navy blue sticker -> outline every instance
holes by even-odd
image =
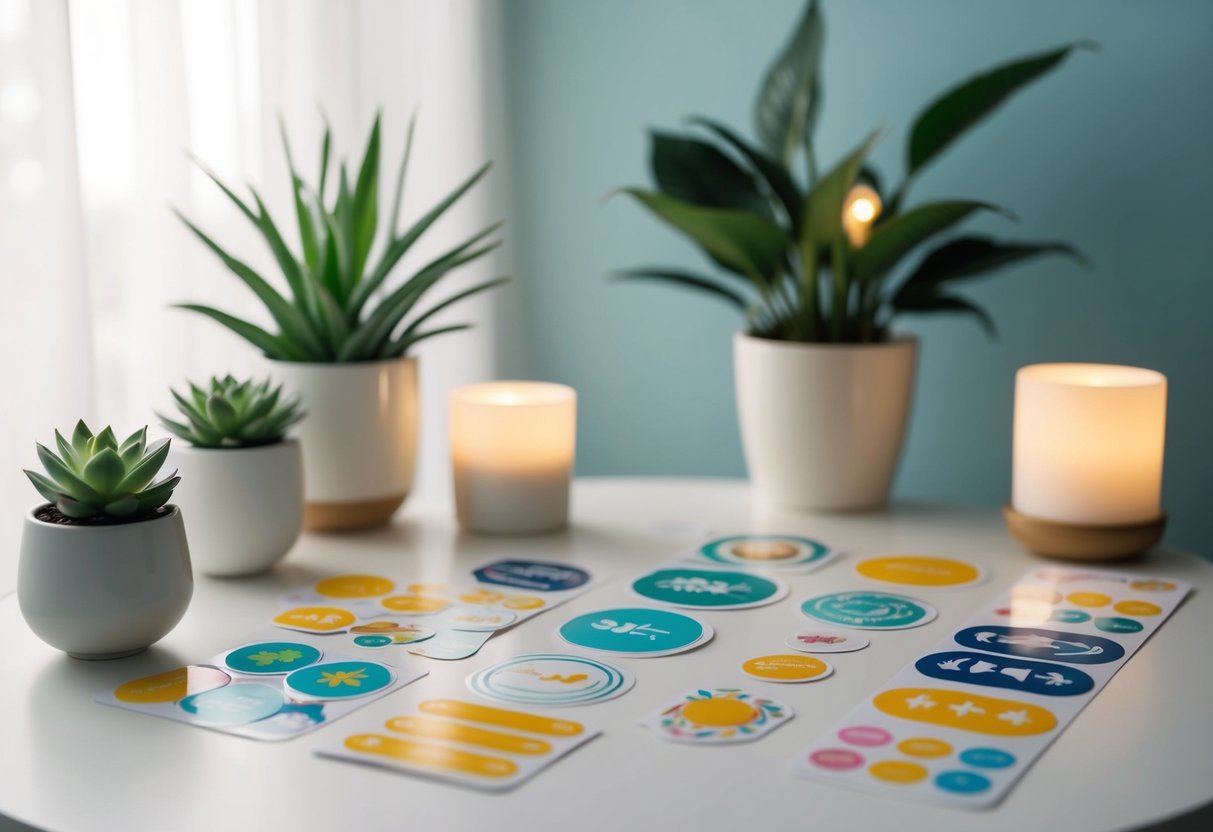
[[[474,571],[474,578],[481,583],[493,584],[544,592],[566,590],[584,585],[590,578],[589,573],[579,568],[556,563],[520,560],[504,560],[492,563]]]
[[[962,646],[1002,654],[1080,664],[1100,664],[1119,660],[1124,654],[1123,648],[1117,643],[1103,637],[1034,628],[989,625],[967,628],[955,634],[955,641]]]
[[[995,687],[1051,696],[1064,696],[1084,694],[1094,687],[1093,678],[1080,670],[1062,665],[1032,661],[1016,658],[1009,659],[964,651],[951,651],[932,654],[917,660],[916,667],[919,672],[931,678],[990,687]]]

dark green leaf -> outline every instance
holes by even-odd
[[[856,275],[862,282],[881,278],[915,248],[933,236],[952,227],[978,211],[987,210],[1008,215],[1005,210],[983,202],[963,200],[954,200],[926,204],[897,215],[877,227],[866,244],[852,255],[851,262]]]
[[[361,276],[376,233],[378,217],[378,188],[380,145],[380,114],[376,114],[353,192],[353,204],[354,232],[351,238],[353,253],[353,281]]]
[[[440,335],[472,328],[470,324],[459,324],[423,332],[419,332],[404,336],[393,342],[385,353],[385,357],[395,357],[404,355],[413,346],[423,340]]]
[[[176,304],[175,307],[203,314],[225,326],[261,350],[268,358],[291,361],[300,361],[305,360],[294,348],[257,326],[211,307],[197,304]]]
[[[173,491],[180,481],[181,477],[173,475],[168,478],[137,495],[139,502],[139,511],[144,512],[157,508],[165,504],[171,496]]]
[[[817,248],[826,246],[842,235],[842,212],[846,197],[854,183],[863,162],[880,135],[874,131],[868,138],[833,168],[824,174],[809,193],[802,216],[800,240],[802,246],[813,246],[814,256]]]
[[[478,293],[491,289],[509,282],[510,277],[500,277],[478,284],[459,292],[437,304],[411,321],[401,337],[407,336],[419,330],[421,325],[428,319],[454,304]]]
[[[406,175],[412,148],[416,119],[416,112],[410,119],[405,145],[397,175],[390,222],[387,232],[388,240],[393,240],[397,232],[399,213],[402,201]]]
[[[767,152],[787,165],[798,147],[811,141],[817,109],[814,98],[818,88],[817,80],[824,35],[824,28],[817,0],[811,0],[794,34],[766,75],[756,101],[754,117],[757,134]]]
[[[791,228],[799,228],[799,219],[804,197],[789,171],[783,165],[760,150],[750,145],[725,126],[702,117],[692,117],[690,122],[698,124],[715,133],[728,143],[751,163],[764,180],[774,196],[778,199],[787,215]]]
[[[60,498],[61,492],[58,486],[45,476],[36,472],[26,469],[24,472],[41,495],[51,504],[55,504]]]
[[[106,496],[114,494],[125,473],[125,467],[119,455],[115,449],[106,447],[90,459],[82,471],[82,475],[86,482],[99,493]]]
[[[617,273],[615,278],[629,280],[636,279],[653,280],[703,291],[723,299],[744,313],[750,305],[749,301],[740,293],[731,288],[720,284],[710,279],[684,272],[666,269],[652,268],[654,269],[635,269]]]
[[[57,484],[61,492],[81,501],[93,502],[100,499],[101,495],[91,486],[69,468],[43,445],[36,444],[39,459],[50,478]]]
[[[759,189],[752,175],[743,169],[730,157],[711,144],[700,140],[653,131],[651,135],[652,147],[650,161],[653,175],[660,191],[666,195],[701,207],[735,209],[760,215],[769,219],[773,218],[770,202]]]
[[[903,290],[961,280],[981,275],[993,270],[1039,256],[1051,254],[1065,255],[1085,264],[1085,258],[1074,248],[1062,242],[1032,243],[1002,243],[986,237],[964,237],[950,241],[928,253],[903,285]]]

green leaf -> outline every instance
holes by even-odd
[[[1085,265],[1086,261],[1082,254],[1068,244],[1060,242],[1030,243],[1002,243],[986,237],[963,237],[948,242],[928,253],[902,286],[903,290],[961,280],[981,275],[997,269],[1039,256],[1053,254],[1068,256]]]
[[[308,269],[314,268],[319,255],[319,250],[316,238],[316,226],[309,210],[303,198],[303,192],[306,187],[294,163],[284,120],[279,116],[279,131],[285,157],[292,182],[294,204],[304,257],[304,263]]]
[[[811,0],[796,30],[782,52],[767,72],[755,104],[754,116],[757,135],[768,153],[788,165],[797,147],[810,144],[817,113],[818,74],[824,35],[824,25],[817,0]]]
[[[993,321],[985,310],[965,299],[938,291],[936,286],[915,291],[900,293],[894,298],[892,305],[896,313],[936,313],[941,312],[969,314],[976,317],[986,334],[992,338],[997,337],[997,331]]]
[[[334,290],[335,297],[341,302],[345,300],[362,275],[357,269],[357,239],[358,235],[353,194],[350,189],[346,168],[343,163],[339,169],[338,192],[337,200],[333,216],[337,233],[337,251],[339,264],[338,275],[339,279]]]
[[[118,447],[118,442],[111,426],[106,426],[93,440],[91,444],[93,452],[95,453],[105,449],[111,449],[117,451]]]
[[[458,302],[483,291],[494,288],[509,282],[510,277],[499,277],[473,286],[445,299],[411,321],[402,336],[406,336],[418,330],[425,321],[447,308]]]
[[[165,504],[171,496],[174,489],[180,481],[180,477],[173,475],[168,478],[137,495],[139,502],[139,512],[145,512],[158,508]]]
[[[128,451],[134,448],[138,448],[141,456],[142,451],[146,444],[147,426],[143,426],[135,431],[125,439],[119,446],[118,450],[120,454],[124,454]]]
[[[635,269],[615,274],[616,279],[630,280],[634,279],[653,280],[696,289],[723,299],[743,312],[747,310],[750,304],[743,295],[729,287],[723,286],[713,280],[681,271],[655,268],[651,269]]]
[[[399,213],[402,201],[404,185],[412,147],[416,120],[416,112],[410,119],[405,145],[397,175],[394,196],[392,204],[393,207],[387,232],[389,241],[394,239],[397,232]]]
[[[1078,42],[1044,53],[1002,65],[972,78],[947,92],[928,106],[916,120],[911,130],[907,151],[907,180],[961,135],[984,119],[1020,88],[1046,74],[1058,65],[1073,51],[1080,48],[1094,49],[1095,45],[1088,42]]]
[[[732,159],[708,142],[661,132],[653,131],[651,135],[652,147],[650,161],[653,175],[660,191],[666,195],[701,207],[738,209],[772,219],[773,215],[767,198],[759,189],[753,177]]]
[[[816,258],[816,249],[828,245],[843,234],[842,211],[847,195],[854,184],[862,164],[879,138],[879,132],[873,132],[868,138],[830,170],[824,174],[808,194],[802,216],[800,239],[803,252],[807,252],[806,246],[812,246]]]
[[[129,494],[104,505],[104,512],[108,515],[117,517],[128,516],[136,512],[139,507],[139,500],[137,496]]]
[[[101,495],[112,495],[123,478],[125,473],[125,466],[116,450],[112,448],[106,447],[90,459],[83,469],[82,474],[86,482]]]
[[[147,455],[127,471],[118,485],[118,490],[122,492],[137,492],[142,490],[151,482],[166,460],[169,452],[170,440],[162,439],[154,445]]]
[[[68,497],[60,497],[56,505],[60,512],[66,516],[73,519],[88,519],[97,516],[102,510],[98,507],[94,507],[94,505],[74,500]]]
[[[174,307],[204,314],[228,328],[261,350],[267,358],[290,361],[299,361],[304,360],[293,347],[255,325],[211,307],[197,304],[176,304]]]
[[[743,274],[756,284],[765,286],[774,278],[789,243],[788,239],[778,227],[762,217],[740,211],[699,207],[661,194],[637,189],[624,189],[624,193],[633,197],[654,214],[690,238],[722,264]]]
[[[72,445],[66,440],[58,430],[54,430],[56,445],[60,456],[68,466],[74,468],[79,466],[80,459]]]
[[[88,444],[93,436],[91,429],[89,429],[85,422],[81,419],[77,423],[73,431],[71,443],[78,456],[82,456],[87,452]]]
[[[391,344],[388,350],[385,354],[391,357],[403,356],[412,346],[423,340],[440,335],[472,328],[470,324],[459,324],[404,336]]]
[[[208,399],[206,414],[212,423],[225,434],[231,433],[238,424],[238,416],[231,403],[221,396],[213,395]]]
[[[926,204],[897,215],[877,226],[868,242],[851,256],[851,260],[855,275],[863,282],[881,278],[916,247],[935,235],[950,228],[978,211],[987,210],[1010,216],[1005,210],[987,203],[967,200],[953,200]]]
[[[760,174],[773,194],[779,201],[788,217],[791,228],[797,228],[804,197],[791,174],[783,165],[760,150],[751,146],[725,126],[702,117],[692,117],[690,121],[712,131],[729,144],[753,165],[754,169]]]
[[[376,114],[353,193],[353,220],[354,232],[351,239],[353,251],[353,277],[355,281],[361,276],[375,236],[378,217],[378,187],[380,144],[380,114]]]
[[[56,504],[62,493],[56,484],[42,474],[26,469],[24,472],[38,491],[46,500],[52,504]]]
[[[100,499],[101,495],[57,457],[40,443],[36,446],[40,462],[50,477],[57,485],[59,491],[83,502],[92,502]]]
[[[317,190],[317,195],[318,199],[322,204],[331,152],[331,127],[326,116],[324,120],[325,126],[322,143],[320,169]]]

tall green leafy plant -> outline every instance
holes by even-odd
[[[199,166],[258,231],[271,252],[289,291],[285,295],[245,262],[229,253],[193,222],[177,211],[188,227],[264,305],[278,329],[276,333],[208,305],[186,303],[178,306],[209,316],[251,343],[272,359],[299,362],[352,362],[389,359],[405,355],[412,346],[427,338],[469,327],[465,324],[426,329],[425,325],[439,312],[472,295],[500,285],[509,278],[502,277],[483,282],[452,295],[420,312],[417,303],[442,277],[494,250],[501,242],[488,240],[502,224],[494,223],[420,268],[392,290],[386,286],[390,275],[416,241],[489,171],[488,162],[404,231],[398,230],[400,209],[415,130],[411,121],[396,178],[391,214],[377,256],[371,256],[380,227],[380,117],[376,116],[356,174],[351,174],[344,160],[332,174],[331,130],[325,125],[318,176],[314,187],[300,175],[292,157],[284,128],[281,136],[291,179],[300,253],[291,250],[257,190],[250,186],[251,204],[199,162]]]
[[[1063,242],[1011,242],[973,234],[938,241],[970,217],[988,212],[1010,217],[1010,212],[982,200],[956,199],[905,206],[909,185],[956,140],[996,110],[1019,89],[1050,72],[1084,44],[1077,43],[1008,63],[975,76],[939,96],[918,115],[909,132],[904,180],[890,193],[883,192],[880,176],[866,161],[879,136],[874,132],[831,168],[819,171],[812,140],[822,101],[820,67],[825,28],[818,1],[811,0],[791,37],[766,74],[753,107],[757,143],[748,141],[726,126],[701,116],[689,119],[697,130],[689,134],[652,132],[650,163],[656,189],[627,188],[623,191],[698,246],[717,267],[719,277],[668,268],[642,268],[623,272],[620,277],[654,280],[707,292],[737,307],[746,315],[749,334],[770,339],[811,342],[868,342],[886,340],[892,319],[901,313],[956,312],[971,314],[992,334],[994,323],[984,310],[954,290],[965,281],[1005,266],[1051,253],[1082,259],[1077,251]],[[907,272],[901,265],[933,240],[936,244]]]

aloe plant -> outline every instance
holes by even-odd
[[[881,188],[882,177],[866,162],[879,134],[870,135],[833,167],[819,173],[812,138],[822,100],[819,68],[825,30],[817,0],[810,1],[796,30],[766,74],[755,102],[754,119],[759,142],[751,143],[726,126],[706,118],[692,117],[695,134],[652,133],[650,163],[657,190],[628,188],[623,191],[697,245],[720,271],[721,278],[669,268],[640,268],[621,273],[619,277],[659,281],[710,293],[743,311],[750,335],[772,339],[812,342],[870,342],[888,339],[893,317],[906,313],[960,312],[974,315],[991,335],[996,330],[988,312],[953,290],[958,284],[1001,267],[1043,255],[1060,254],[1085,262],[1076,250],[1063,242],[1008,242],[974,234],[948,239],[923,255],[913,270],[900,268],[910,255],[982,212],[1011,216],[1007,210],[980,200],[956,199],[904,207],[908,187],[942,152],[1024,86],[1048,73],[1086,43],[1077,43],[1002,65],[973,77],[943,94],[922,110],[909,131],[904,181],[889,194]]]
[[[119,444],[110,426],[94,435],[82,419],[76,425],[69,443],[57,429],[55,435],[57,454],[41,444],[37,444],[38,455],[46,475],[27,469],[25,473],[39,493],[66,517],[81,521],[109,521],[134,520],[151,513],[166,503],[180,479],[175,473],[153,483],[168,454],[170,439],[162,439],[148,446],[146,426],[136,431]]]
[[[213,376],[206,390],[190,382],[188,396],[169,388],[184,421],[179,421],[157,413],[164,427],[178,437],[197,447],[210,449],[252,447],[282,442],[288,428],[304,417],[298,395],[287,398],[282,397],[282,386],[272,387],[269,378],[257,383],[251,380],[238,381],[230,374],[221,379]]]
[[[204,314],[240,335],[272,359],[297,362],[350,362],[389,359],[405,355],[418,341],[470,327],[467,323],[428,329],[424,326],[437,313],[466,298],[504,283],[509,278],[501,277],[474,285],[417,313],[416,308],[423,295],[450,272],[495,250],[501,241],[487,241],[502,225],[496,222],[420,268],[396,288],[388,290],[387,280],[411,246],[457,201],[487,173],[491,163],[486,163],[405,231],[399,231],[399,214],[416,121],[410,123],[396,179],[390,219],[377,257],[370,256],[379,230],[380,160],[380,117],[376,115],[356,176],[352,178],[345,161],[341,161],[335,176],[331,175],[331,129],[325,125],[317,183],[314,188],[297,172],[284,127],[281,136],[292,183],[293,202],[301,253],[292,252],[259,193],[250,185],[251,205],[195,158],[195,162],[255,227],[265,241],[289,290],[285,296],[249,265],[228,252],[177,210],[184,223],[263,303],[278,329],[276,333],[207,305],[188,303],[177,306]],[[329,182],[336,178],[335,194],[326,202]]]

